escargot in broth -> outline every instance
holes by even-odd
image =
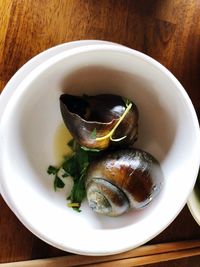
[[[60,97],[60,106],[61,112],[64,122],[74,139],[82,146],[89,148],[102,150],[108,148],[109,146],[129,145],[134,143],[137,138],[138,120],[138,109],[134,103],[126,99],[125,100],[120,96],[109,94],[105,94],[93,96],[77,96],[66,94],[62,94]]]
[[[150,154],[141,150],[129,148],[130,149],[124,149],[108,152],[99,159],[90,164],[86,178],[86,192],[89,205],[94,211],[110,216],[118,216],[131,209],[139,209],[144,207],[150,203],[158,194],[163,184],[163,175],[159,162]]]

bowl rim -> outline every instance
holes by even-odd
[[[119,46],[113,43],[111,44],[94,44],[89,46],[85,45],[78,47],[56,54],[37,66],[36,68],[32,70],[22,82],[24,83],[24,88],[22,85],[22,89],[25,90],[35,77],[42,71],[51,66],[64,57],[62,56],[68,57],[73,55],[90,51],[109,50],[130,54],[138,57],[146,62],[151,64],[162,72],[175,84],[176,88],[180,91],[182,96],[186,102],[191,116],[193,120],[194,129],[199,138],[200,136],[199,125],[195,110],[190,99],[188,95],[180,83],[169,70],[168,70],[161,64],[152,58],[138,51],[123,46]],[[37,236],[46,242],[63,250],[66,250],[75,253],[79,254],[92,255],[107,255],[114,254],[129,250],[137,246],[129,245],[126,247],[124,247],[115,251],[109,251],[109,253],[99,253],[90,251],[70,250],[70,248],[57,244],[55,244],[54,240],[49,240],[47,236],[43,236],[43,234],[33,227],[30,226],[30,223],[24,215],[19,213],[17,207],[13,201],[11,196],[6,196],[6,191],[3,190],[3,179],[1,179],[0,184],[0,189],[3,197],[6,201],[8,205],[11,209],[25,226],[32,232]],[[147,238],[136,245],[138,246],[145,243],[151,239],[156,236],[166,228],[176,217],[180,212],[186,203],[189,196],[185,197],[183,202],[176,211],[162,226],[156,233],[152,234]],[[194,186],[196,179],[198,171],[198,166],[196,166],[196,178],[194,174],[194,176],[191,184],[188,188],[188,195],[192,190]],[[200,164],[200,152],[196,161]],[[197,147],[200,147],[200,137],[198,142]]]

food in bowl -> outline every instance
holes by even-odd
[[[68,144],[72,148],[72,153],[66,157],[59,168],[49,166],[48,173],[54,175],[54,189],[65,187],[64,177],[72,177],[74,183],[69,197],[67,198],[72,202],[67,205],[80,212],[81,203],[86,195],[90,208],[94,211],[98,213],[110,216],[118,216],[126,212],[131,209],[140,209],[146,206],[157,196],[161,189],[163,182],[163,174],[159,163],[151,154],[133,147],[138,135],[138,122],[139,114],[137,106],[130,100],[117,95],[106,94],[93,96],[83,95],[83,97],[66,94],[60,95],[60,108],[62,116],[66,126],[73,138]]]
[[[122,214],[131,209],[137,210],[146,207],[157,195],[161,189],[163,181],[163,176],[162,171],[158,162],[153,156],[146,152],[138,149],[128,148],[130,149],[122,149],[110,152],[90,164],[86,177],[86,186],[87,198],[91,209],[99,213],[111,216],[117,216]]]
[[[14,76],[1,97],[0,105],[1,135],[0,141],[2,151],[0,161],[0,184],[1,194],[13,211],[26,227],[43,240],[58,248],[75,253],[89,255],[106,255],[119,253],[140,246],[160,233],[174,220],[185,204],[194,185],[199,167],[200,145],[199,127],[196,114],[189,98],[184,89],[172,74],[156,61],[137,51],[121,46],[101,44],[80,47],[68,50],[64,44],[62,52],[56,48],[50,49],[53,53],[53,58],[43,58],[36,67],[33,59],[24,71]],[[67,186],[55,193],[52,189],[52,180],[45,171],[49,164],[59,165],[62,158],[58,157],[58,151],[64,155],[57,145],[57,133],[64,128],[59,108],[59,96],[64,92],[77,95],[85,93],[89,95],[96,95],[100,93],[105,93],[122,95],[134,100],[139,110],[139,137],[134,146],[150,153],[160,162],[165,179],[163,187],[156,199],[145,208],[140,210],[127,212],[115,218],[107,216],[102,216],[92,211],[86,201],[82,202],[81,213],[74,212],[71,208],[66,207]],[[13,97],[6,98],[8,92],[14,92]],[[67,135],[63,140],[70,140]],[[31,66],[31,72],[26,70]],[[46,56],[48,52],[41,54]]]
[[[89,148],[102,150],[114,145],[130,144],[134,143],[137,138],[138,118],[138,110],[135,104],[129,100],[116,95],[106,94],[91,96],[83,95],[83,97],[66,94],[60,95],[60,107],[63,119],[68,129],[77,142],[82,146]]]

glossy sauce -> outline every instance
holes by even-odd
[[[67,144],[72,138],[72,137],[68,130],[64,124],[65,123],[61,123],[56,130],[54,142],[54,154],[56,165],[60,165],[62,163],[63,159],[63,157],[71,153],[71,149],[70,148]]]

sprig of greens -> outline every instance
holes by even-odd
[[[124,102],[126,107],[128,107],[128,106],[131,102],[132,101],[124,97],[122,97],[122,98]]]
[[[124,104],[126,104],[126,108],[124,112],[113,128],[108,134],[102,137],[97,138],[94,140],[99,141],[109,138],[110,138],[111,142],[112,141],[118,142],[126,138],[126,136],[120,137],[122,138],[115,139],[112,137],[114,133],[119,125],[123,120],[130,110],[133,104],[131,101],[127,100],[128,101],[130,101]]]
[[[102,150],[94,148],[89,148],[82,146],[81,147],[82,149],[86,151],[93,152],[99,152]]]
[[[54,189],[56,192],[57,188],[63,188],[65,185],[63,181],[58,177],[58,174],[59,168],[55,168],[55,167],[50,165],[47,170],[48,175],[49,174],[53,174],[55,176],[54,181]]]
[[[89,165],[92,160],[96,157],[100,150],[96,149],[91,149],[83,147],[77,144],[75,140],[73,139],[69,141],[68,145],[71,148],[72,152],[70,155],[64,157],[64,159],[62,163],[59,167],[49,166],[46,173],[54,175],[54,189],[56,192],[57,188],[63,188],[66,184],[58,177],[58,173],[62,170],[62,178],[69,177],[69,176],[73,178],[74,183],[69,197],[70,203],[68,203],[68,206],[79,212],[81,211],[80,208],[82,202],[86,195],[85,182],[86,173]]]
[[[47,170],[48,175],[49,174],[53,174],[53,175],[57,174],[57,173],[59,169],[55,167],[50,165]]]
[[[97,135],[96,129],[95,127],[90,135],[91,140],[92,139],[96,139]]]

